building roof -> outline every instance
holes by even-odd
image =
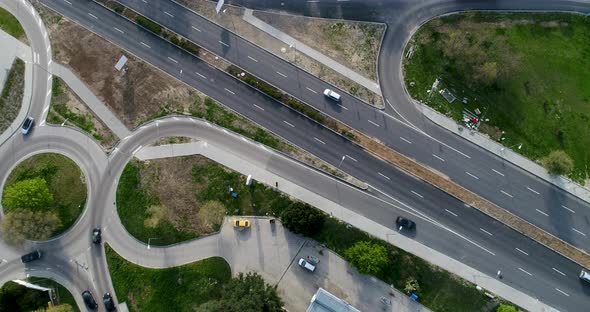
[[[315,295],[312,297],[311,302],[306,312],[360,312],[360,310],[356,309],[345,301],[341,299],[330,293],[322,288],[319,288]]]

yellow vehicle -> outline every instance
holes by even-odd
[[[236,219],[232,221],[234,227],[239,228],[248,228],[251,226],[251,222],[249,220],[245,219]]]

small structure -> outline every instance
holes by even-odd
[[[125,55],[122,55],[118,62],[116,63],[115,68],[118,72],[119,71],[123,68],[126,63],[128,59]]]
[[[312,298],[309,306],[306,312],[359,312],[361,311],[355,308],[345,301],[341,299],[330,293],[322,288],[319,288]]]
[[[449,90],[445,88],[445,89],[439,91],[440,94],[450,103],[454,102],[456,99],[455,95],[452,94]]]

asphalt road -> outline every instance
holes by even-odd
[[[423,117],[419,106],[415,106],[406,96],[400,73],[400,63],[405,43],[410,39],[411,31],[427,19],[450,12],[471,9],[516,9],[581,11],[590,12],[590,3],[578,1],[460,1],[330,1],[310,2],[302,0],[285,2],[271,1],[232,1],[256,9],[278,9],[306,15],[368,20],[386,22],[388,27],[379,58],[379,73],[381,88],[387,103],[385,111],[378,110],[341,90],[342,100],[340,105],[324,97],[321,92],[327,88],[337,88],[277,57],[227,30],[212,23],[172,1],[145,2],[140,0],[119,0],[125,5],[184,36],[200,45],[302,100],[310,105],[366,134],[375,137],[397,151],[443,173],[459,184],[579,248],[590,251],[589,204],[553,185],[445,130]],[[346,172],[387,192],[385,184],[390,180],[375,181],[366,177],[370,175],[388,174],[365,170],[361,175],[358,170],[342,167]],[[185,64],[166,64],[169,70],[181,68],[187,73],[192,73]],[[311,149],[316,155],[336,165],[341,158],[329,159]],[[336,148],[339,155],[349,154],[346,146]],[[282,136],[285,130],[268,128]],[[87,10],[94,10],[93,6],[87,6]],[[387,193],[393,196],[400,195],[396,193]]]

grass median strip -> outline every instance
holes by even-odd
[[[10,35],[18,39],[22,40],[26,40],[26,35],[22,27],[17,19],[10,13],[6,10],[0,7],[0,28]]]
[[[13,63],[11,68],[7,75],[6,79],[3,86],[0,86],[2,92],[0,96],[0,133],[8,129],[17,116],[22,103],[24,88],[25,65],[23,61],[17,58],[16,58]]]

